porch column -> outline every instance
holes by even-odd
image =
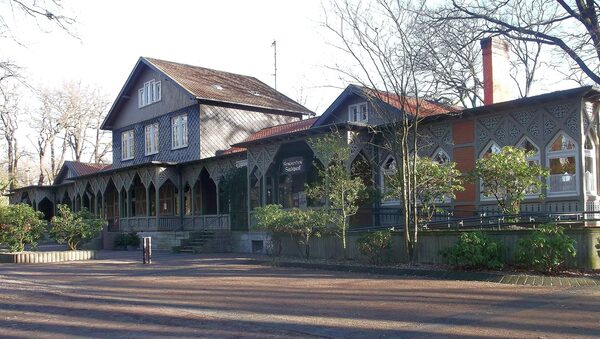
[[[119,211],[118,216],[119,220],[121,219],[123,214],[124,214],[122,210],[122,196],[120,191],[117,191],[118,195],[117,193],[118,199],[117,198],[118,210]]]
[[[131,209],[131,194],[130,189],[127,189],[126,192],[126,217],[128,218],[132,216]]]
[[[261,180],[261,206],[265,206],[267,197],[265,196],[267,195],[266,188],[266,174],[264,173],[262,173]]]
[[[246,207],[247,213],[247,221],[249,230],[252,225],[251,215],[251,211],[252,207],[251,208],[250,187],[251,183],[250,176],[253,175],[251,170],[254,170],[247,167],[247,172],[246,193],[246,200],[247,200],[246,204],[247,208]]]
[[[150,192],[149,187],[145,187],[146,205],[146,217],[148,217],[152,214],[150,213],[151,203],[149,193]]]
[[[221,214],[220,201],[220,188],[219,190],[220,183],[220,179],[219,181],[215,181],[216,191],[216,201],[217,211],[217,215],[219,215]]]
[[[190,185],[190,200],[191,198],[190,205],[191,213],[190,213],[192,216],[195,215],[196,210],[195,201],[195,182]]]
[[[159,191],[160,193],[160,187],[156,188],[155,189],[156,192],[155,197],[155,206],[156,210],[155,213],[157,224],[158,225],[159,214],[160,210],[160,196]]]
[[[183,231],[184,225],[184,190],[183,179],[182,174],[180,168],[178,171],[178,186],[179,206],[179,214],[180,226]]]

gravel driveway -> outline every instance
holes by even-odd
[[[81,337],[245,337],[249,338],[290,337],[437,337],[441,336],[470,337],[600,337],[600,288],[570,288],[513,286],[504,284],[412,278],[260,266],[252,263],[252,258],[241,255],[190,255],[155,253],[153,265],[141,265],[138,252],[101,252],[101,260],[40,265],[0,264],[0,337],[52,338]]]

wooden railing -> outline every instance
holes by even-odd
[[[143,217],[119,218],[114,218],[108,221],[108,232],[115,232],[144,231],[195,231],[218,230],[230,230],[230,218],[229,214],[222,214],[220,215],[202,215],[186,216],[182,218],[178,216]]]

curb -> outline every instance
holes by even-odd
[[[544,286],[549,287],[553,286],[570,287],[600,287],[600,278],[582,277],[562,277],[538,275],[493,273],[461,271],[433,270],[398,268],[390,267],[355,266],[336,264],[309,263],[301,262],[287,262],[289,261],[277,262],[256,259],[251,261],[252,263],[265,266],[274,266],[279,267],[312,269],[345,272],[412,277],[418,277],[428,279],[435,279],[465,281],[471,281],[488,282],[506,284],[518,286]]]

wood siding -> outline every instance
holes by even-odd
[[[117,112],[113,124],[113,131],[144,121],[158,117],[168,112],[172,112],[190,106],[196,102],[195,98],[161,73],[155,71],[144,65],[143,70],[136,78],[129,92],[123,94],[125,97],[129,97],[121,106]],[[141,108],[138,107],[138,90],[143,87],[144,83],[153,79],[157,81],[161,80],[161,101],[146,106]]]
[[[201,138],[200,143],[201,153],[201,158],[205,158],[214,156],[221,151],[228,149],[230,145],[244,141],[250,134],[264,128],[276,125],[300,120],[299,118],[284,115],[272,114],[219,106],[205,105],[200,105],[200,132]]]

